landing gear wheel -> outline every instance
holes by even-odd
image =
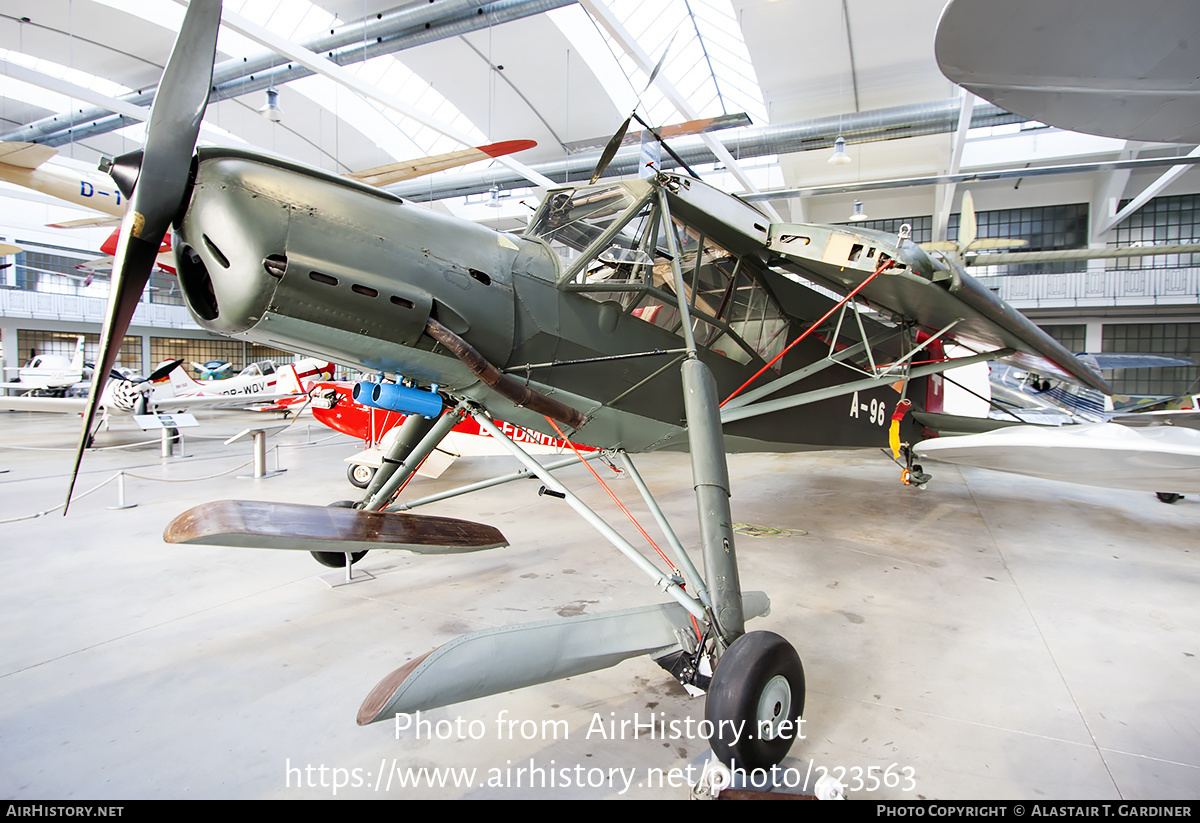
[[[309,552],[317,562],[327,567],[334,568],[344,568],[346,564],[346,553],[336,552],[313,551]],[[356,501],[338,501],[329,505],[329,507],[342,508],[355,508]],[[366,551],[352,553],[350,557],[351,565],[355,564],[369,553]]]
[[[375,468],[361,464],[349,464],[347,472],[347,478],[352,485],[360,489],[365,489],[369,486],[377,471]]]
[[[1155,494],[1162,503],[1172,504],[1183,498],[1183,494],[1160,492]]]
[[[745,770],[768,769],[782,761],[801,729],[800,722],[805,696],[804,674],[799,656],[789,642],[773,632],[758,631],[749,633],[737,639],[723,655],[715,672],[707,695],[705,716],[715,732],[709,743],[717,757],[728,766]]]
[[[345,553],[335,552],[312,551],[310,553],[318,563],[331,568],[344,568],[346,564],[346,557]],[[352,553],[350,559],[351,565],[358,562],[367,555],[367,551]]]

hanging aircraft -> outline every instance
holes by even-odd
[[[1002,4],[979,0],[952,0],[941,13],[935,37],[935,56],[942,73],[953,82],[1011,112],[1064,129],[1136,141],[1196,144],[1200,139],[1200,117],[1193,102],[1200,73],[1200,59],[1192,46],[1198,29],[1195,5],[1189,0],[1150,0],[1144,4],[1110,3],[1078,13],[1081,7],[1068,3],[1043,4],[1037,0],[1017,0]],[[1121,57],[1097,44],[1121,42]]]
[[[409,415],[385,463],[357,503],[343,508],[228,500],[191,509],[167,527],[167,541],[356,553],[379,547],[448,553],[504,546],[503,534],[482,524],[389,511],[399,487],[458,421],[469,415],[666,593],[667,603],[468,634],[396,669],[370,692],[358,713],[362,724],[607,667],[649,653],[683,684],[707,690],[706,716],[718,730],[712,746],[721,759],[751,768],[779,763],[797,735],[804,698],[803,665],[790,642],[768,631],[746,632],[746,620],[768,611],[766,594],[740,589],[725,452],[892,446],[902,469],[911,473],[911,447],[940,421],[940,371],[999,358],[1107,392],[1101,377],[953,263],[934,261],[908,237],[847,227],[774,223],[759,210],[698,180],[671,174],[549,191],[521,237],[455,219],[345,178],[241,149],[194,148],[206,104],[221,8],[218,0],[192,0],[157,94],[144,150],[115,159],[111,171],[131,205],[123,221],[96,377],[77,452],[76,475],[108,372],[150,273],[161,238],[172,224],[180,284],[190,311],[204,328],[239,339],[279,345],[386,377],[359,386],[375,403]],[[656,566],[495,425],[494,419],[609,451],[656,514],[672,552]],[[691,452],[704,572],[697,570],[647,489],[629,455],[661,449]],[[941,345],[950,340],[977,353],[946,359]]]
[[[0,180],[50,195],[70,203],[96,210],[118,219],[124,215],[127,203],[120,189],[109,176],[89,173],[80,173],[70,168],[48,163],[58,152],[52,147],[18,141],[0,141]],[[422,158],[389,164],[348,174],[352,178],[373,186],[383,186],[483,160],[493,159],[535,147],[537,141],[522,139],[504,141]],[[86,218],[50,225],[55,228],[78,228],[115,225],[116,221],[105,218]],[[103,245],[114,247],[102,249],[110,256],[114,253],[117,233]]]

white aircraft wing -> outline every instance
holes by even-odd
[[[173,398],[152,402],[151,406],[159,411],[205,408],[240,410],[250,410],[259,405],[273,403],[283,399],[295,397],[295,394],[260,394],[256,395],[216,395]],[[0,398],[0,410],[76,414],[83,413],[87,402],[86,398],[67,398],[8,396]]]
[[[0,398],[0,410],[21,411],[30,411],[75,414],[82,413],[86,406],[86,398],[29,397],[25,396],[5,396]]]
[[[250,409],[258,405],[269,404],[282,400],[296,397],[296,393],[274,393],[267,394],[196,395],[152,400],[152,405],[160,409],[206,408],[229,409]]]
[[[974,435],[926,440],[913,447],[921,458],[1094,486],[1142,491],[1200,493],[1200,431],[1178,426],[1148,426],[1136,428],[1110,423],[1046,428],[1031,426],[1014,426]]]

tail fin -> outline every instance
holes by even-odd
[[[306,392],[301,383],[294,365],[289,364],[279,368],[277,372],[278,378],[275,387],[275,393],[294,394],[300,394]]]
[[[202,388],[200,384],[189,376],[181,361],[179,361],[179,365],[172,369],[168,375],[173,391],[176,396],[181,396],[193,393]]]
[[[77,344],[71,361],[70,368],[73,371],[82,371],[84,360],[85,338],[82,334],[77,337]]]

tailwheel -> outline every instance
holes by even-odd
[[[1183,498],[1183,495],[1178,493],[1159,492],[1156,493],[1157,499],[1164,503],[1172,504]]]
[[[310,551],[310,553],[317,562],[327,567],[334,568],[344,568],[346,564],[346,553],[342,552]],[[352,508],[356,507],[356,502],[343,500],[329,504],[329,507],[342,508]],[[367,551],[350,553],[350,564],[352,565],[358,562],[367,555]]]
[[[715,731],[710,743],[716,756],[729,766],[746,770],[767,769],[781,762],[800,733],[805,695],[804,673],[798,654],[788,641],[773,632],[758,631],[743,635],[734,642],[720,659],[707,696],[705,716]]]

